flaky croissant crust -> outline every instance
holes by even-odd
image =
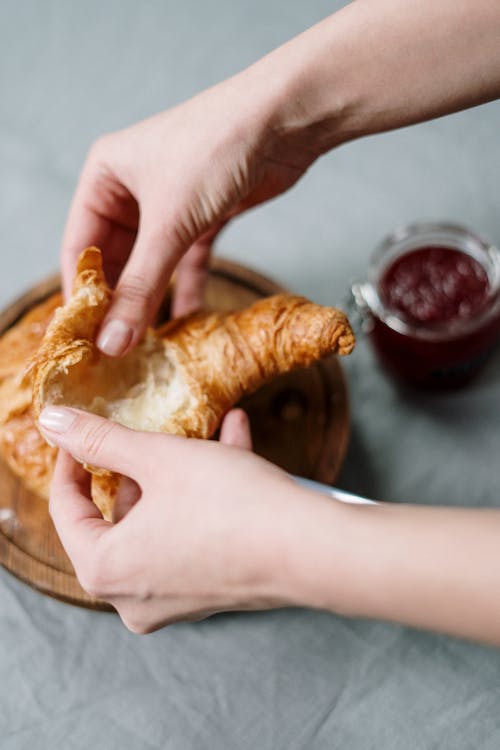
[[[18,355],[0,373],[0,447],[9,464],[37,492],[46,496],[56,451],[42,443],[32,421],[46,404],[73,405],[99,413],[136,429],[163,431],[191,437],[207,438],[212,435],[224,415],[242,396],[255,390],[265,382],[283,372],[310,365],[313,361],[333,353],[349,354],[354,345],[354,337],[344,312],[316,305],[301,297],[283,294],[261,300],[247,309],[230,313],[200,313],[171,321],[155,331],[150,329],[140,344],[122,359],[104,357],[95,346],[96,334],[110,304],[112,293],[107,284],[102,269],[101,252],[96,248],[87,248],[80,257],[72,297],[64,307],[56,308],[60,298],[55,296],[33,310],[0,340],[0,351],[14,350]],[[100,477],[93,497],[108,517],[117,481],[107,472],[92,468]],[[36,445],[37,469],[22,446],[29,444]],[[31,354],[28,369],[25,362]]]

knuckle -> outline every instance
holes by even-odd
[[[78,579],[82,587],[88,593],[95,598],[104,599],[108,600],[117,586],[115,568],[110,552],[109,545],[103,545],[99,539],[99,543],[94,547],[91,558],[87,559],[84,564],[76,571]]]
[[[154,628],[147,624],[144,619],[136,615],[129,616],[123,613],[119,612],[119,614],[126,628],[131,632],[138,635],[144,635],[148,634],[152,632]]]
[[[91,563],[87,562],[83,568],[79,571],[77,571],[77,576],[81,586],[89,595],[95,598],[103,598],[106,596],[107,586],[107,580],[105,570],[92,561]]]
[[[117,293],[122,300],[128,305],[143,308],[148,306],[151,301],[155,298],[157,292],[153,285],[143,276],[138,274],[130,275],[120,281],[117,289]]]
[[[107,133],[99,136],[92,144],[89,149],[87,156],[87,161],[90,162],[95,161],[99,161],[102,157],[107,151],[109,147],[110,142],[113,137],[111,133]]]
[[[191,222],[187,222],[178,215],[174,214],[169,222],[165,223],[162,230],[166,247],[168,247],[174,259],[179,260],[182,256],[186,249],[190,247],[198,234],[198,232]]]
[[[194,270],[207,271],[209,267],[209,263],[211,252],[210,246],[200,242],[193,245],[187,253],[183,261],[187,267],[194,269]]]
[[[106,134],[98,138],[90,147],[87,154],[80,177],[79,185],[79,189],[86,191],[100,184],[103,178],[108,172],[108,164],[114,141],[112,134]]]
[[[80,434],[81,447],[84,458],[89,460],[98,459],[101,453],[103,447],[115,427],[114,423],[106,420],[101,420],[95,424],[85,424],[81,427]]]

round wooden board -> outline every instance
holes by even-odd
[[[256,452],[292,473],[328,484],[334,483],[346,451],[349,432],[349,412],[346,386],[339,361],[333,356],[310,367],[278,378],[241,403],[250,418]],[[42,592],[70,603],[101,610],[110,609],[108,605],[90,597],[82,590],[52,525],[46,502],[27,490],[0,459],[0,563],[20,579]],[[214,259],[206,291],[205,306],[209,309],[234,309],[250,305],[258,298],[283,291],[282,287],[267,278],[244,267],[222,259]],[[52,276],[15,301],[0,314],[0,334],[10,327],[31,307],[59,288],[59,276]]]

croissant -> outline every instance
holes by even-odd
[[[112,294],[104,278],[100,250],[88,247],[80,256],[72,297],[64,307],[55,308],[59,300],[55,296],[31,312],[0,340],[0,353],[14,343],[19,359],[28,357],[35,349],[35,323],[38,334],[36,350],[27,369],[13,362],[0,371],[0,447],[10,466],[35,490],[46,496],[56,451],[43,443],[32,422],[47,404],[61,404],[81,408],[104,416],[134,429],[167,432],[189,437],[208,438],[213,434],[225,413],[242,397],[277,375],[295,368],[309,366],[313,361],[332,353],[349,354],[354,345],[354,337],[344,312],[316,305],[301,297],[283,294],[261,300],[245,310],[229,313],[200,313],[171,321],[156,330],[148,329],[142,341],[122,358],[109,358],[99,352],[94,343],[97,331],[110,303]],[[93,474],[92,496],[106,516],[110,515],[118,479],[108,472],[94,467],[87,467]],[[39,336],[45,331],[39,347]]]
[[[44,498],[48,498],[50,481],[57,451],[46,443],[36,427],[32,404],[32,387],[30,375],[26,371],[27,364],[36,352],[47,327],[55,311],[62,303],[62,297],[58,292],[32,309],[0,338],[0,452],[7,463],[16,475],[22,478],[28,488]]]

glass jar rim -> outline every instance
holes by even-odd
[[[356,285],[355,297],[361,297],[370,312],[395,331],[416,338],[438,341],[450,340],[478,330],[500,313],[500,250],[487,239],[464,226],[455,223],[454,222],[416,222],[398,227],[381,241],[374,250],[368,272],[368,281]],[[446,247],[467,253],[477,260],[487,273],[489,286],[484,305],[478,315],[465,319],[459,319],[451,323],[431,325],[419,325],[410,321],[384,303],[379,293],[378,287],[382,274],[395,259],[407,253],[430,245]]]

